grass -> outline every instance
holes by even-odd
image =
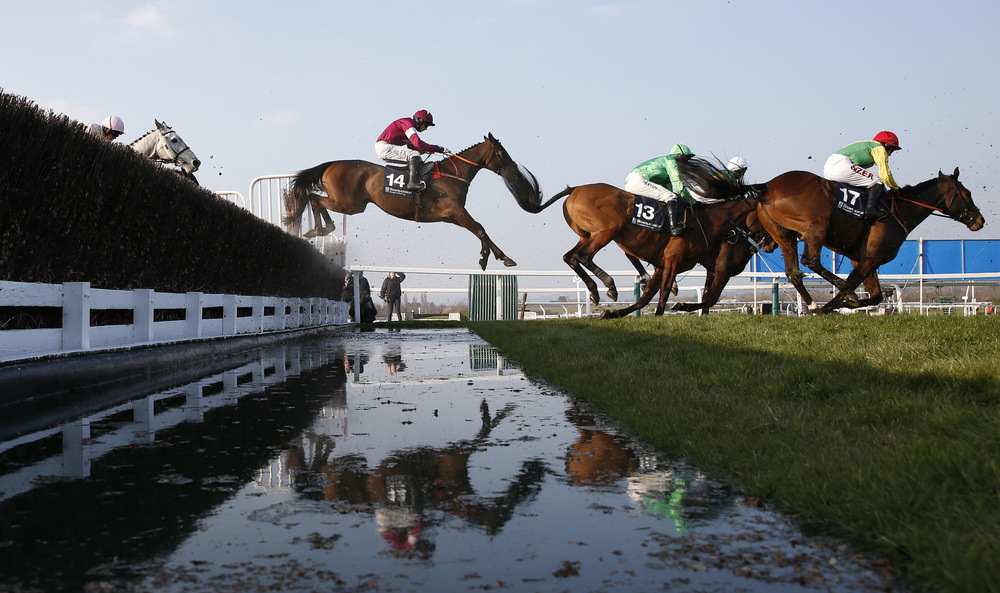
[[[478,322],[468,326],[531,371],[600,406],[645,439],[731,477],[788,512],[889,555],[911,588],[938,591],[1000,591],[1000,317],[830,316],[803,319],[765,316],[714,315],[628,318],[612,321]]]

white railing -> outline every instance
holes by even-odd
[[[445,269],[378,266],[349,266],[352,273],[364,272],[376,296],[385,273],[392,271],[405,273],[407,277],[402,285],[403,293],[411,296],[420,294],[453,296],[468,294],[468,275],[505,275],[518,277],[518,311],[525,294],[530,295],[524,304],[526,312],[535,309],[534,318],[569,317],[586,317],[596,313],[586,288],[572,270],[525,270],[503,269],[482,271],[478,269]],[[881,275],[882,288],[895,287],[894,300],[884,302],[881,308],[892,307],[896,310],[928,314],[931,310],[944,308],[974,315],[976,311],[984,312],[991,303],[976,301],[974,287],[978,283],[996,283],[996,273],[968,273],[964,274],[939,274]],[[785,280],[783,271],[745,272],[731,279],[717,308],[749,304],[759,313],[762,305],[772,304],[774,281],[778,282],[780,304],[784,308],[790,305],[792,314],[806,315],[806,307],[790,283]],[[634,288],[637,277],[635,270],[607,271],[615,280],[619,293],[617,303],[607,301],[605,287],[596,279],[603,305],[621,307],[634,303]],[[671,296],[667,305],[686,297],[695,302],[702,300],[706,271],[700,267],[678,276],[678,297]],[[944,305],[924,302],[924,289],[931,286],[967,286],[967,294],[962,303]],[[807,289],[821,286],[830,291],[831,286],[814,273],[806,273]],[[902,300],[903,287],[920,289],[920,300],[908,302]],[[739,293],[748,294],[744,300],[735,301],[732,296]],[[568,296],[565,301],[551,300],[554,295]],[[531,297],[548,295],[550,300]],[[649,306],[656,306],[655,298]]]
[[[61,327],[30,329],[0,329],[0,363],[67,353],[88,352],[158,345],[186,341],[260,334],[349,323],[346,303],[318,298],[291,298],[200,293],[166,293],[145,289],[122,291],[91,288],[89,283],[40,284],[2,281],[0,285],[0,306],[14,314],[19,308],[30,314],[32,307],[61,308]],[[91,326],[91,312],[103,310],[131,312],[131,323]],[[158,316],[175,318],[171,320],[157,320]]]

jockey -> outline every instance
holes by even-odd
[[[727,170],[731,172],[737,180],[741,180],[743,177],[748,167],[747,161],[742,156],[733,156],[726,165]]]
[[[91,123],[87,123],[83,124],[86,131],[91,134],[108,141],[113,141],[123,134],[125,130],[123,121],[118,116],[110,115],[101,124]]]
[[[666,205],[671,235],[676,237],[685,230],[683,217],[685,204],[681,204],[681,199],[693,204],[694,199],[681,180],[676,158],[694,155],[685,144],[675,144],[668,155],[654,158],[640,164],[629,173],[625,180],[624,189],[629,192],[654,199]]]
[[[409,180],[406,189],[417,190],[422,189],[423,185],[419,178],[420,155],[427,153],[446,153],[451,152],[442,146],[427,144],[418,136],[418,132],[424,132],[430,126],[434,126],[433,116],[427,110],[419,110],[411,117],[401,118],[391,123],[378,138],[375,145],[376,156],[385,161],[393,161],[409,163]]]
[[[897,135],[888,131],[881,131],[870,141],[861,141],[846,146],[829,157],[824,165],[823,176],[827,179],[852,185],[868,188],[864,214],[866,220],[882,219],[886,215],[876,207],[886,184],[894,190],[900,189],[888,166],[888,157],[895,151],[900,149]],[[878,177],[866,169],[878,165]]]

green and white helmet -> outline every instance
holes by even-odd
[[[675,144],[671,149],[669,155],[672,156],[685,155],[689,155],[693,154],[687,145],[683,144]]]

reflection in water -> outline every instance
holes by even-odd
[[[883,587],[886,583],[830,547],[798,543],[806,539],[778,516],[748,505],[727,485],[622,433],[595,411],[526,376],[495,349],[460,329],[345,334],[265,351],[254,362],[169,390],[140,396],[128,404],[88,412],[73,421],[0,443],[0,542],[5,556],[0,585],[60,589],[124,587],[169,591],[260,590],[395,591],[491,589],[519,590],[655,590],[682,586],[756,591],[808,589],[803,570],[831,591]],[[795,545],[811,559],[781,570],[738,571],[736,564],[788,555]],[[708,538],[730,565],[707,566],[693,537]],[[754,541],[754,556],[739,553],[744,541]],[[831,553],[844,558],[830,564]]]

